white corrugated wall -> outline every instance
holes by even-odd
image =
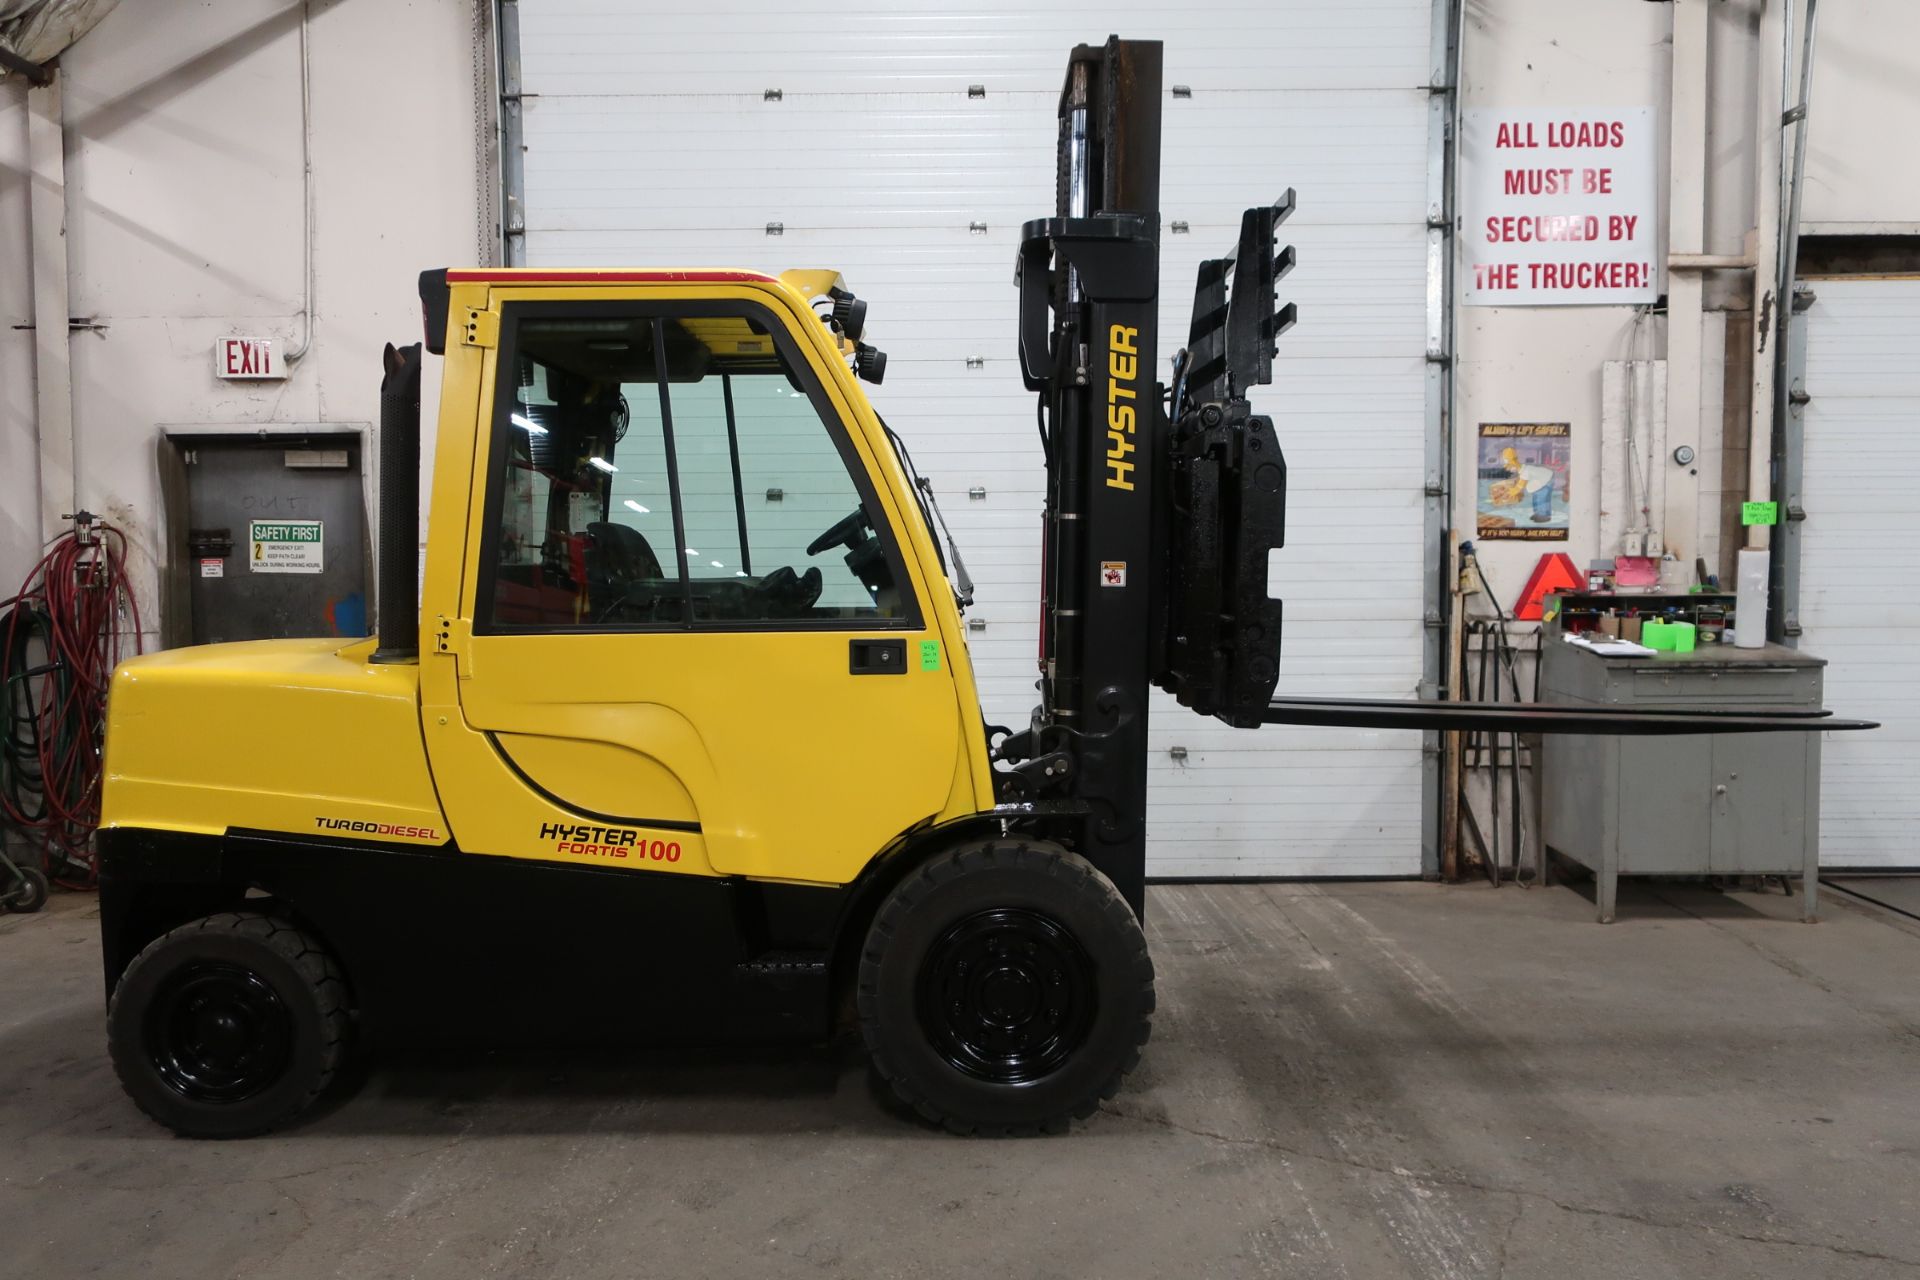
[[[1803,462],[1800,591],[1801,648],[1826,660],[1825,701],[1835,712],[1880,720],[1875,732],[1827,734],[1823,746],[1820,856],[1826,867],[1920,867],[1920,664],[1915,661],[1914,638],[1920,634],[1920,279],[1814,280],[1815,303],[1805,315],[1807,343]]]
[[[1282,688],[1305,693],[1411,697],[1420,678],[1428,0],[1243,0],[1239,3],[898,3],[877,14],[809,0],[732,0],[666,9],[607,0],[548,0],[520,5],[525,93],[527,260],[534,265],[685,264],[837,268],[871,305],[870,339],[890,353],[887,382],[871,394],[937,487],[979,587],[971,645],[989,718],[1018,725],[1034,700],[1038,514],[1044,484],[1031,397],[1022,390],[1014,356],[1013,263],[1022,221],[1053,213],[1056,102],[1069,48],[1117,34],[1166,40],[1162,355],[1185,340],[1196,262],[1231,250],[1241,210],[1296,186],[1301,208],[1286,230],[1301,263],[1282,291],[1300,305],[1301,324],[1282,341],[1275,385],[1254,402],[1279,420],[1291,470],[1288,550],[1275,560],[1274,589],[1288,604]],[[1419,738],[1354,730],[1231,730],[1161,700],[1155,710],[1150,872],[1160,876],[1416,874],[1420,856]]]

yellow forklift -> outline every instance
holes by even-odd
[[[1021,370],[1038,399],[1047,470],[1040,704],[1020,727],[983,723],[961,621],[972,590],[926,483],[859,385],[884,375],[884,355],[864,342],[865,305],[832,273],[725,270],[453,269],[422,274],[426,353],[443,359],[426,560],[417,562],[421,347],[389,348],[382,395],[378,638],[231,643],[148,655],[122,665],[112,686],[106,747],[101,902],[111,1055],[126,1090],[150,1116],[184,1135],[238,1137],[288,1122],[322,1094],[354,1047],[824,1036],[852,1021],[893,1093],[928,1119],[960,1133],[1059,1131],[1115,1093],[1148,1039],[1155,977],[1143,936],[1148,686],[1158,683],[1195,711],[1247,728],[1266,722],[1525,728],[1538,731],[1663,732],[1842,727],[1801,717],[1602,712],[1274,699],[1282,607],[1267,595],[1267,555],[1281,544],[1286,471],[1273,423],[1248,407],[1293,309],[1275,309],[1276,229],[1293,201],[1248,211],[1234,254],[1201,267],[1192,332],[1165,385],[1156,380],[1160,45],[1119,39],[1073,51],[1061,103],[1057,216],[1028,224],[1019,257]]]

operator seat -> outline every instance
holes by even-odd
[[[658,582],[664,577],[661,564],[645,536],[629,526],[610,522],[591,522],[586,525],[584,559],[591,613],[601,621],[611,620],[607,615],[617,608],[632,606],[645,615],[654,605],[653,592],[636,590],[641,583]]]
[[[619,581],[629,581],[640,578],[658,579],[664,576],[661,565],[645,536],[637,530],[625,525],[608,522],[591,522],[586,527],[588,542],[586,563],[591,577],[597,567],[606,578]]]

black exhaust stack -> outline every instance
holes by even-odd
[[[381,387],[378,577],[378,646],[371,659],[377,663],[408,663],[418,661],[419,604],[417,547],[419,522],[420,416],[422,349],[419,343],[397,349],[389,343],[384,354],[385,375]]]

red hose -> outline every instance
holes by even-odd
[[[97,884],[98,860],[93,838],[99,823],[106,696],[113,671],[124,656],[141,651],[141,618],[125,569],[126,538],[115,526],[83,519],[74,530],[58,535],[10,604],[4,636],[0,636],[0,666],[10,731],[7,786],[0,787],[0,813],[37,842],[48,877],[68,888],[87,889]],[[46,652],[25,664],[31,638],[22,628],[41,630]]]

